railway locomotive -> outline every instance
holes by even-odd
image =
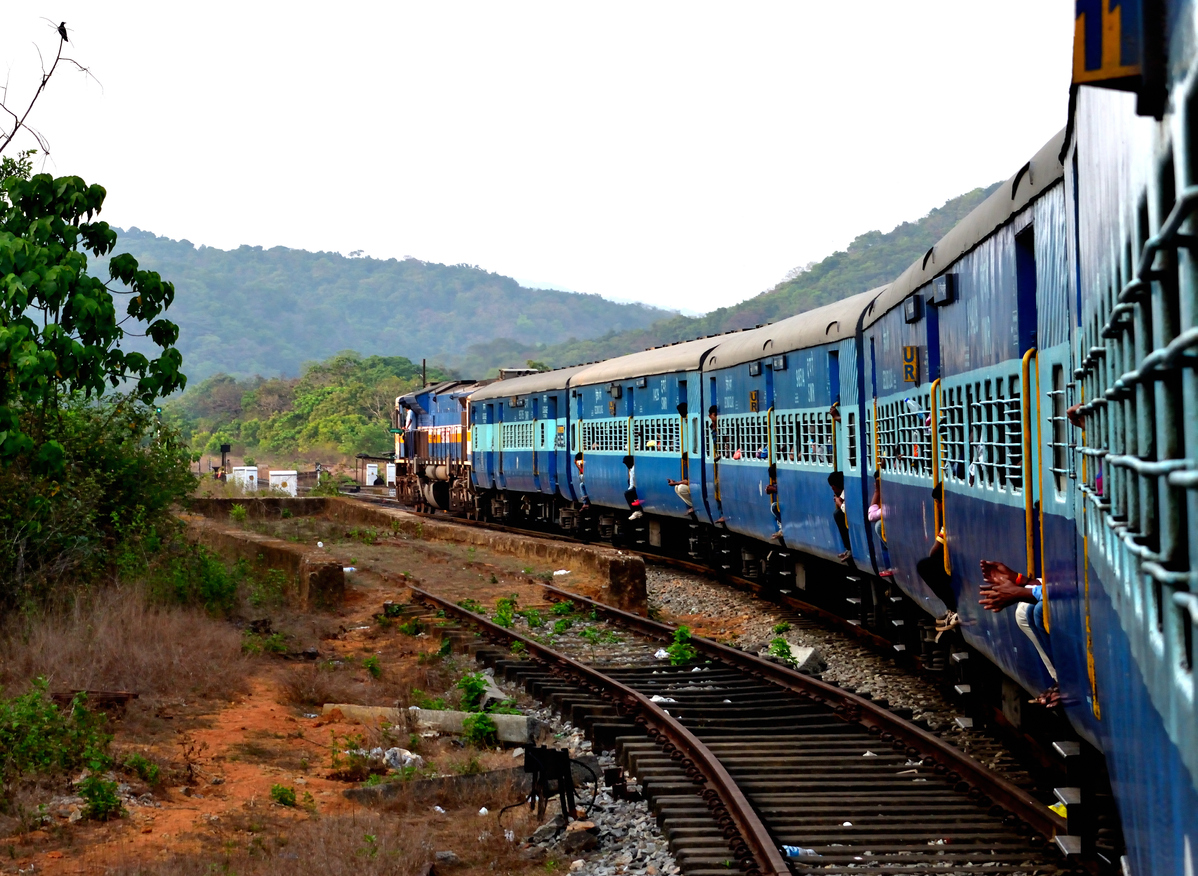
[[[1002,706],[990,717],[1016,728],[1036,722],[1076,734],[1059,752],[1085,763],[1080,793],[1067,793],[1070,828],[1060,847],[1135,876],[1198,873],[1198,724],[1192,647],[1198,607],[1198,265],[1194,211],[1198,202],[1198,10],[1193,2],[1078,2],[1074,73],[1066,126],[975,210],[892,283],[774,324],[658,348],[595,363],[490,382],[435,385],[397,400],[397,418],[413,412],[411,427],[396,443],[402,497],[425,507],[692,556],[712,566],[835,608],[958,678],[958,689]],[[1037,585],[1034,609],[986,611],[980,603],[983,561],[1000,562]],[[1104,783],[1092,779],[1106,772],[1116,825],[1098,826]],[[1059,709],[1030,707],[1026,697],[1059,690]]]

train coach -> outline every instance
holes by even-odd
[[[992,668],[971,681],[1015,730],[1035,719],[1034,697],[1069,723],[1040,722],[1078,740],[1060,746],[1061,754],[1084,761],[1079,792],[1067,790],[1071,835],[1056,838],[1062,849],[1125,874],[1193,874],[1198,820],[1198,710],[1193,672],[1193,629],[1198,620],[1198,495],[1198,265],[1193,210],[1198,204],[1198,9],[1192,1],[1079,5],[1068,124],[979,207],[890,284],[768,326],[460,391],[469,409],[446,486],[417,489],[429,506],[674,552],[847,611],[969,687],[967,657]],[[988,601],[982,563],[1002,564],[1020,595],[1014,605]],[[1118,820],[1098,829],[1106,773]],[[436,466],[413,465],[414,478],[441,477]]]

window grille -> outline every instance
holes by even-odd
[[[583,451],[613,451],[628,452],[628,429],[627,420],[621,418],[609,419],[584,421],[583,426]]]
[[[1016,374],[976,381],[966,386],[966,402],[968,414],[970,461],[967,467],[966,480],[971,485],[1020,492],[1023,486],[1023,454],[1022,411],[1020,393],[1020,376]]]
[[[849,469],[856,469],[857,465],[857,440],[855,416],[855,412],[849,412],[847,416],[848,461]]]
[[[544,448],[546,445],[546,424],[542,421],[539,425],[540,429],[539,442],[539,447]]]
[[[529,422],[521,422],[519,423],[506,423],[502,425],[501,441],[503,449],[510,450],[533,449],[533,424]]]
[[[633,420],[633,446],[636,453],[644,452],[648,453],[661,452],[681,454],[681,429],[679,417],[662,417],[640,418]]]
[[[835,458],[832,440],[832,420],[828,412],[796,412],[775,415],[775,458],[778,463],[799,463],[832,466]]]
[[[1066,415],[1067,406],[1064,367],[1060,364],[1055,364],[1052,369],[1051,381],[1052,387],[1048,394],[1051,401],[1051,469],[1055,490],[1058,495],[1064,495],[1068,480],[1072,475],[1069,465],[1068,421]]]
[[[963,386],[952,386],[941,390],[939,430],[941,437],[941,449],[942,463],[946,478],[950,477],[957,482],[964,482],[967,478],[965,405],[963,401],[964,391]]]
[[[768,461],[768,447],[769,435],[768,412],[737,415],[728,415],[720,416],[718,422],[718,448],[712,447],[712,451],[725,459],[733,459],[739,449],[741,460]]]

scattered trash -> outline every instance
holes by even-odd
[[[723,703],[727,704],[731,704],[733,702],[729,699],[725,699],[724,698]]]
[[[677,701],[673,698],[666,697],[659,695],[654,695],[650,697],[650,701],[656,703],[674,703]]]
[[[812,849],[802,847],[785,845],[780,848],[784,855],[789,858],[804,858],[823,857]]]
[[[489,810],[485,806],[479,809],[478,815],[485,816],[489,814]]]
[[[303,713],[303,717],[306,718],[311,719],[319,717],[318,713]]]
[[[1067,808],[1065,804],[1061,803],[1056,803],[1049,806],[1050,810],[1063,817],[1067,817]]]
[[[691,672],[694,673],[703,671],[703,667],[699,667],[697,666],[693,668],[692,668]]]
[[[561,569],[553,572],[553,576],[561,576],[570,574],[570,570],[565,569]]]
[[[513,759],[517,759],[523,757],[525,752],[524,748],[517,748],[513,750],[511,755]]]
[[[661,660],[670,658],[669,653],[664,649],[659,649],[654,653],[655,658]]]
[[[343,568],[343,572],[353,572],[357,571],[355,566],[346,566],[344,567]]]
[[[877,757],[878,755],[871,751],[868,750],[861,756],[866,757]]]
[[[383,753],[382,760],[390,769],[399,770],[410,766],[419,769],[424,768],[424,759],[420,756],[398,746],[387,750]]]
[[[918,769],[910,769],[908,770],[899,771],[896,775],[914,775],[918,774]]]
[[[323,549],[324,545],[322,541],[318,541],[317,543],[317,547]]]
[[[433,806],[433,811],[440,814],[444,814],[445,810],[438,805]]]
[[[511,842],[515,842],[515,835],[513,830],[508,829],[504,831],[504,836],[506,841]]]
[[[842,823],[843,828],[844,827],[850,827],[852,826],[852,822],[847,821]]]

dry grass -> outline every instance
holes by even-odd
[[[494,817],[480,818],[475,811],[464,810],[443,816],[428,816],[428,806],[422,806],[418,818],[396,818],[395,814],[360,810],[345,816],[295,820],[230,819],[219,836],[212,837],[213,851],[150,862],[88,869],[109,876],[210,876],[214,873],[235,873],[241,876],[406,876],[423,873],[437,850],[453,850],[462,860],[456,867],[439,866],[437,873],[474,873],[517,874],[545,872],[545,864],[532,862],[521,855],[517,844],[506,843]],[[509,828],[513,819],[505,819],[504,826]],[[521,824],[519,832],[532,826]]]
[[[244,690],[248,662],[241,652],[241,635],[236,629],[195,609],[150,604],[142,588],[129,584],[77,596],[69,608],[10,616],[0,627],[0,682],[11,695],[40,675],[49,679],[52,691],[79,688],[136,691],[144,697],[197,696],[223,696]]]
[[[456,701],[461,695],[451,685],[452,674],[437,660],[424,666],[409,668],[385,667],[380,678],[372,679],[360,668],[347,664],[336,667],[323,663],[292,666],[283,671],[281,679],[281,701],[292,705],[318,708],[327,703],[348,703],[379,706],[397,706],[403,710],[413,703],[413,688],[435,695],[443,695],[447,700]]]

